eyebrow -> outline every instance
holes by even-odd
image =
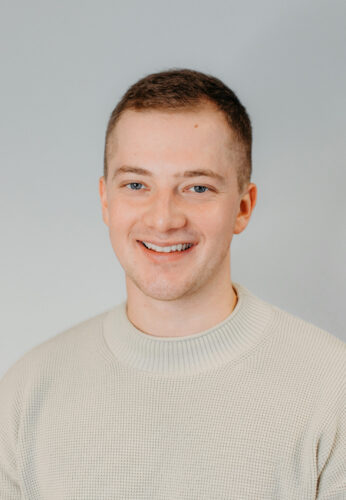
[[[213,178],[223,183],[226,181],[225,177],[210,169],[195,169],[191,170],[187,170],[181,173],[174,174],[174,178],[180,177],[184,177],[186,178],[204,176]],[[116,169],[113,174],[112,179],[113,179],[119,175],[126,173],[135,173],[133,174],[148,176],[153,177],[153,173],[143,168],[134,166],[129,166],[125,165]]]

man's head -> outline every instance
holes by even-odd
[[[178,300],[188,296],[197,298],[198,294],[225,293],[230,285],[230,245],[233,235],[244,231],[256,202],[256,186],[249,182],[251,160],[251,127],[244,108],[230,90],[217,91],[223,84],[212,78],[187,70],[160,73],[150,76],[130,88],[113,112],[108,126],[105,153],[105,174],[100,179],[99,187],[104,221],[109,228],[111,243],[120,263],[125,270],[128,294],[141,294],[159,300]],[[222,109],[211,100],[199,96],[198,91],[203,85],[203,77],[223,103]],[[169,252],[158,252],[145,248],[143,242],[155,244],[159,247],[182,243],[194,244],[189,250],[168,248]],[[171,106],[158,106],[156,89],[171,98]],[[184,78],[191,79],[197,96],[193,102],[192,91],[188,84],[184,87]],[[233,115],[225,114],[224,109],[232,110]],[[177,96],[191,95],[180,101]],[[230,126],[230,116],[237,125]],[[231,100],[227,104],[227,92]]]
[[[237,165],[237,177],[239,192],[241,192],[250,181],[252,169],[252,160],[251,156],[252,146],[252,129],[250,119],[245,108],[240,102],[235,93],[220,80],[212,76],[188,69],[172,70],[151,74],[141,79],[130,87],[116,106],[111,114],[107,127],[104,154],[104,176],[107,181],[108,174],[108,145],[115,126],[125,110],[143,111],[148,110],[158,110],[170,112],[197,109],[207,102],[223,113],[230,129],[233,151],[236,143],[239,153]]]

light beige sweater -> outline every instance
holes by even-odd
[[[238,303],[228,318],[210,329],[187,337],[164,338],[151,336],[136,329],[126,317],[126,301],[61,333],[30,350],[10,368],[0,382],[0,500],[7,500],[157,500],[272,500],[346,500],[346,343],[331,334],[260,299],[239,283],[233,283],[238,293]]]

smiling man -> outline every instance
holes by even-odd
[[[244,137],[238,138],[231,128],[223,112],[216,105],[204,100],[186,108],[137,110],[132,108],[122,111],[121,118],[111,120],[108,131],[105,175],[99,179],[104,221],[108,225],[113,249],[125,271],[128,298],[127,311],[131,321],[148,334],[167,337],[191,335],[211,327],[225,319],[233,309],[237,299],[230,280],[230,245],[233,235],[241,232],[247,225],[256,202],[256,185],[252,183],[239,187],[237,171],[245,166],[247,176],[249,171],[249,147],[250,125],[245,111],[239,103],[237,111],[246,123]]]
[[[28,352],[6,374],[0,384],[0,499],[167,500],[251,499],[256,500],[340,500],[346,498],[346,344],[328,332],[257,297],[243,284],[232,282],[230,248],[233,236],[246,229],[256,203],[257,187],[251,181],[251,124],[246,110],[234,93],[217,78],[192,70],[172,70],[146,76],[130,87],[111,114],[106,134],[104,173],[99,182],[103,221],[107,224],[113,250],[125,272],[127,300],[62,332]]]

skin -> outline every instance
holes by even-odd
[[[126,275],[127,301],[127,314],[130,321],[142,332],[159,337],[183,337],[209,329],[224,320],[233,310],[237,302],[237,297],[231,281],[230,256],[230,245],[234,234],[239,234],[246,228],[256,203],[258,187],[251,182],[239,194],[236,176],[236,166],[242,159],[241,149],[223,114],[211,105],[204,105],[193,110],[168,112],[159,110],[134,111],[129,109],[122,114],[109,139],[107,182],[103,176],[98,181],[104,223],[108,226],[112,247]],[[136,240],[154,242],[197,242],[192,252],[174,261],[153,261]],[[205,176],[183,177],[182,172],[198,168],[209,169],[224,176],[224,182]],[[115,170],[124,165],[140,167],[150,171],[152,175],[125,173],[113,177]],[[209,190],[197,186],[207,186]]]

